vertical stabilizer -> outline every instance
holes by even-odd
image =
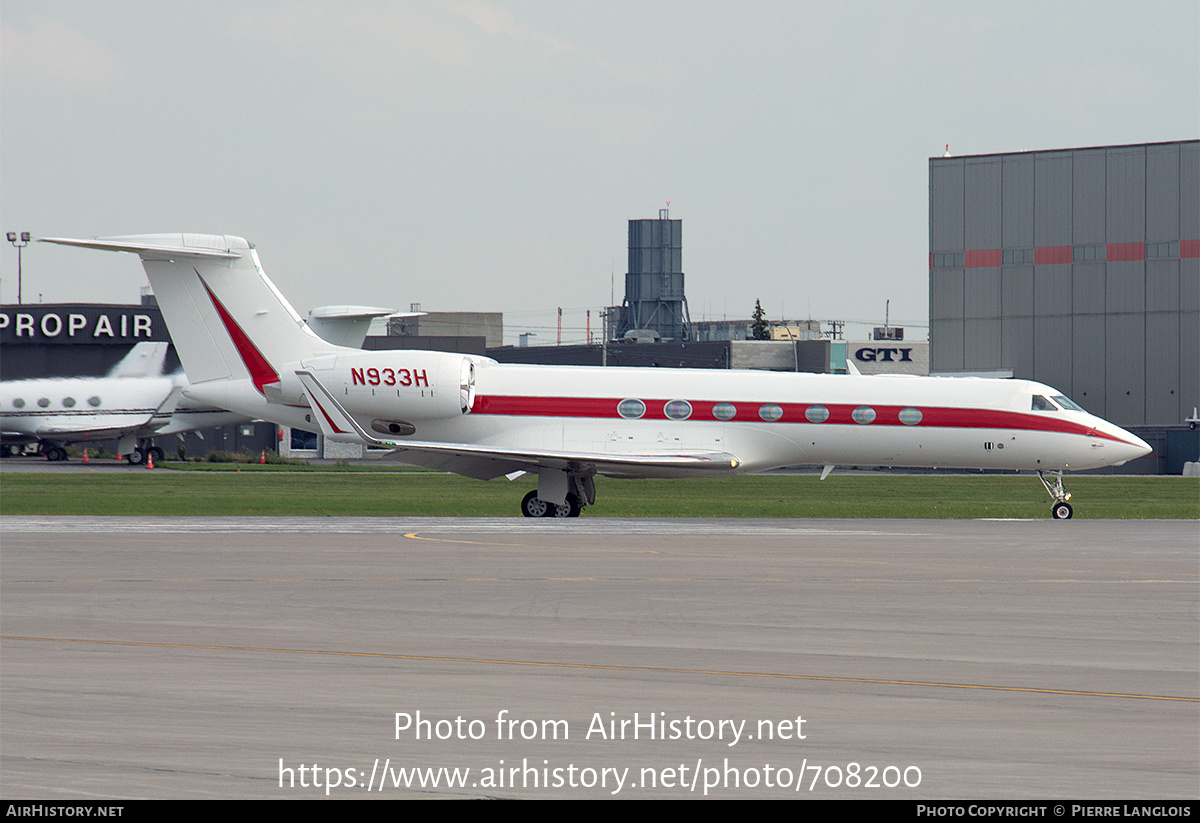
[[[255,250],[245,239],[228,235],[166,234],[98,238],[91,240],[44,238],[44,242],[139,254],[190,382],[194,385],[210,381],[251,379],[258,390],[279,380],[279,367],[315,355],[336,353],[339,349],[313,333],[264,273]]]
[[[111,369],[107,376],[111,378],[124,378],[157,377],[162,375],[165,359],[169,344],[165,342],[141,342],[134,345],[124,358]]]

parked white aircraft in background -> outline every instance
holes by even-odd
[[[6,454],[13,454],[25,445],[38,442],[42,454],[52,461],[66,460],[66,444],[99,440],[118,440],[118,453],[137,466],[149,456],[161,461],[164,452],[151,441],[152,437],[249,421],[248,417],[213,407],[182,394],[188,382],[182,374],[166,375],[162,373],[168,342],[143,342],[137,344],[105,377],[46,378],[0,382],[0,434]]]
[[[66,445],[101,440],[118,440],[117,453],[133,465],[142,465],[149,456],[160,463],[165,453],[152,442],[154,437],[250,422],[254,417],[223,410],[186,395],[188,381],[185,374],[163,375],[163,367],[169,342],[140,342],[105,377],[44,378],[0,382],[0,445],[8,457],[30,444],[39,443],[39,452],[52,461],[67,460]],[[360,347],[372,318],[392,313],[387,309],[352,306],[314,308],[308,322],[325,337],[351,347]]]
[[[829,375],[713,370],[530,366],[441,352],[353,350],[332,345],[313,334],[265,275],[255,249],[240,237],[190,234],[77,239],[45,238],[46,242],[139,254],[192,384],[186,394],[194,399],[301,429],[318,426],[328,438],[392,447],[410,462],[482,479],[536,472],[539,485],[521,503],[525,516],[573,516],[596,499],[593,477],[688,477],[746,473],[799,464],[846,465],[1036,470],[1053,500],[1052,516],[1064,520],[1073,514],[1061,481],[1063,470],[1118,465],[1151,452],[1135,435],[1084,411],[1051,387],[1025,380]]]

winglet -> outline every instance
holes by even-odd
[[[324,388],[312,373],[306,370],[297,370],[295,373],[305,388],[308,401],[325,437],[344,442],[364,441],[370,444],[392,448],[398,444],[380,439],[370,435],[349,415],[328,390]]]

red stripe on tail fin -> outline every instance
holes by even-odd
[[[279,375],[230,314],[204,281],[197,269],[196,273],[209,296],[248,371],[257,390],[262,394],[264,385],[281,381]]]

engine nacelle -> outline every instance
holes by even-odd
[[[468,357],[458,354],[417,350],[379,350],[333,355],[308,359],[281,370],[280,393],[289,402],[307,403],[302,385],[295,375],[296,369],[305,368],[356,418],[376,421],[391,433],[394,424],[402,429],[412,421],[443,419],[469,413],[474,402],[475,365]]]

